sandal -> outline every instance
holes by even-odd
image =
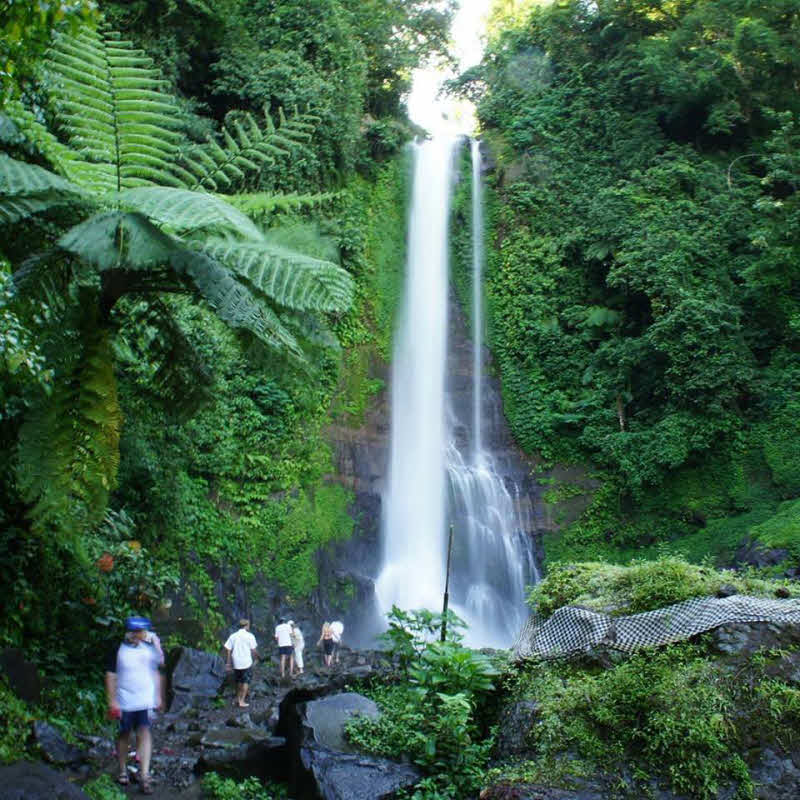
[[[126,786],[129,785],[129,779],[128,775],[126,770],[126,772],[120,773],[117,779],[117,783],[122,786]]]
[[[147,795],[151,795],[154,791],[152,783],[150,778],[141,778],[141,790],[143,794]]]

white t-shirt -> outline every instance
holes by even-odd
[[[257,648],[257,643],[255,637],[246,628],[241,628],[229,637],[224,646],[227,650],[231,651],[232,664],[234,669],[247,669],[253,664],[252,651]]]
[[[292,646],[291,628],[287,623],[283,623],[276,626],[275,633],[279,647]]]
[[[160,697],[158,668],[160,661],[159,653],[151,644],[143,642],[137,645],[122,643],[118,649],[112,671],[116,673],[116,699],[122,711],[135,711],[153,709],[158,703],[156,698]]]
[[[333,621],[330,626],[333,641],[338,644],[341,640],[343,634],[344,626],[342,622],[338,621]]]

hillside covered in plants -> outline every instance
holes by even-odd
[[[470,650],[457,615],[393,607],[386,632],[367,649],[343,648],[343,667],[327,664],[308,632],[342,608],[366,607],[363,589],[335,560],[376,560],[379,543],[362,535],[369,513],[357,492],[383,468],[372,463],[387,437],[387,381],[403,287],[410,171],[406,144],[425,133],[407,115],[413,70],[426,64],[453,65],[455,0],[0,0],[0,797],[5,766],[45,757],[37,724],[46,720],[67,743],[110,755],[115,726],[107,719],[102,657],[131,613],[158,620],[171,678],[180,657],[207,665],[213,687],[195,704],[174,704],[155,728],[164,797],[269,800],[323,796],[303,758],[326,748],[306,738],[312,702],[357,693],[360,712],[339,727],[344,754],[405,776],[397,797],[413,800],[686,800],[792,800],[800,790],[800,573],[800,0],[491,0],[482,62],[447,82],[448,95],[474,103],[484,180],[486,345],[511,435],[535,486],[542,581],[527,591],[535,620],[551,619],[568,606],[615,620],[699,597],[720,601],[746,596],[784,603],[786,620],[734,622],[662,647],[626,652],[609,639],[571,659],[517,658],[514,652]],[[253,616],[263,651],[248,713],[233,709],[218,654],[237,609]],[[473,291],[469,147],[461,147],[451,220],[451,279],[467,318]],[[288,608],[307,628],[308,668],[295,682],[279,679],[271,632]],[[62,762],[67,779],[97,800],[122,800],[112,764]],[[13,660],[38,676],[34,700],[5,676]],[[276,747],[254,767],[251,747]]]
[[[581,465],[585,474],[551,482],[549,498],[554,505],[596,488],[584,513],[548,545],[554,558],[627,558],[660,543],[678,542],[694,557],[732,555],[747,536],[797,557],[800,482],[797,414],[798,332],[798,5],[794,2],[632,0],[628,2],[497,3],[490,24],[489,46],[482,64],[460,77],[455,88],[476,101],[482,134],[494,168],[490,178],[491,238],[486,293],[490,314],[488,333],[503,387],[505,411],[518,442],[547,468],[555,464]]]

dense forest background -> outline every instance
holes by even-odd
[[[208,567],[228,564],[247,582],[257,575],[280,584],[290,597],[305,596],[316,587],[315,552],[329,540],[350,535],[349,492],[324,480],[333,469],[325,429],[333,421],[357,424],[381,382],[370,376],[369,364],[387,360],[401,278],[407,172],[401,146],[413,135],[403,105],[413,66],[445,57],[451,6],[416,2],[139,1],[11,5],[3,22],[4,114],[1,118],[3,195],[0,357],[0,575],[2,583],[0,646],[24,646],[44,670],[62,677],[65,663],[94,673],[93,651],[132,609],[151,611],[183,580],[210,648],[223,624]],[[136,80],[138,111],[118,111],[133,144],[114,151],[113,135],[101,129],[103,112],[127,90]],[[153,183],[175,187],[174,162],[202,189],[216,192],[228,205],[208,207],[187,192],[144,200]],[[117,212],[119,187],[127,207],[111,240],[103,221]],[[170,271],[152,269],[164,246],[183,252],[169,256]],[[159,149],[174,141],[174,159]],[[98,63],[113,76],[107,85]]]
[[[545,543],[550,558],[624,560],[666,549],[729,561],[747,537],[800,556],[800,418],[798,405],[800,305],[798,217],[799,5],[795,2],[629,0],[625,2],[557,2],[525,11],[523,3],[497,3],[484,63],[456,80],[456,88],[477,102],[482,134],[496,168],[490,181],[491,237],[486,295],[490,314],[488,334],[503,386],[505,410],[515,436],[526,452],[540,455],[542,471],[559,463],[584,466],[585,472],[554,481],[545,496],[558,509],[596,487],[582,516]],[[456,243],[457,264],[467,264],[467,239]],[[456,273],[463,292],[470,280],[463,266]]]
[[[224,625],[216,579],[225,568],[253,586],[279,586],[287,603],[306,598],[318,583],[317,553],[353,532],[352,494],[332,479],[331,426],[360,426],[382,388],[402,282],[408,178],[404,144],[419,133],[404,108],[414,66],[450,60],[448,31],[456,3],[419,0],[83,0],[0,2],[0,583],[0,648],[21,648],[47,679],[40,706],[31,711],[0,681],[0,763],[23,758],[32,715],[46,716],[68,734],[103,729],[98,653],[130,611],[153,613],[178,594],[198,626],[191,643],[217,650]],[[719,591],[796,597],[800,539],[800,0],[494,0],[484,60],[448,85],[475,103],[486,166],[487,336],[513,436],[530,459],[553,523],[543,535],[549,577],[531,592],[531,606],[546,615],[569,603],[630,614]],[[797,642],[774,638],[726,664],[708,639],[626,659],[506,668],[452,642],[427,642],[436,614],[398,611],[389,632],[390,652],[405,671],[388,686],[369,687],[385,714],[352,735],[369,752],[416,761],[427,775],[416,798],[471,797],[490,782],[532,782],[565,775],[630,775],[634,793],[655,777],[683,796],[714,798],[725,785],[750,799],[764,743],[783,755],[798,749]],[[502,704],[529,709],[528,761],[486,772]],[[453,225],[453,279],[469,308],[469,225]],[[466,148],[453,213],[466,222],[471,207]],[[755,573],[713,571],[746,562],[769,565]]]

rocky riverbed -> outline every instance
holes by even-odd
[[[247,709],[234,703],[234,687],[219,656],[184,647],[169,658],[170,710],[156,716],[153,725],[154,746],[151,769],[156,800],[200,797],[202,775],[210,771],[238,779],[254,776],[288,783],[293,798],[321,796],[351,800],[376,794],[358,794],[358,787],[383,782],[389,792],[420,779],[415,768],[360,754],[354,754],[343,736],[343,724],[356,713],[378,713],[373,703],[349,690],[368,677],[391,674],[392,668],[384,655],[376,651],[355,652],[342,647],[340,663],[328,668],[312,661],[301,676],[281,679],[276,659],[256,665]],[[79,747],[65,742],[52,727],[38,722],[32,733],[32,745],[49,765],[23,762],[0,769],[0,799],[51,800],[55,797],[86,798],[79,786],[105,772],[116,779],[117,770],[113,739],[86,734]],[[125,792],[138,796],[137,764],[134,754],[129,761],[130,783]]]

